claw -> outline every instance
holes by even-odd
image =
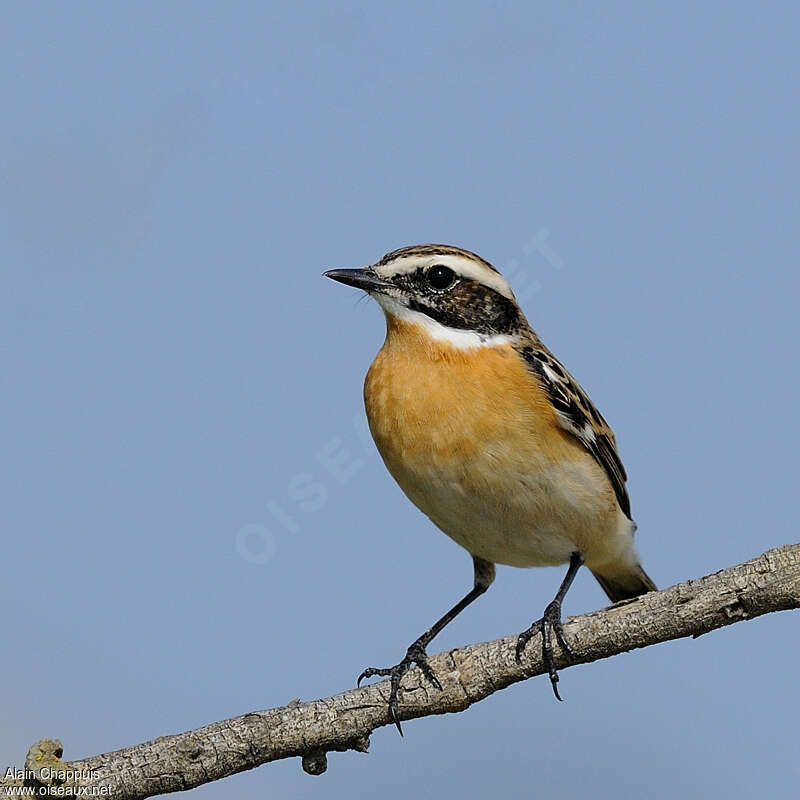
[[[388,708],[389,716],[402,737],[403,733],[398,712],[398,691],[403,677],[414,663],[420,668],[425,678],[438,690],[442,690],[441,684],[430,665],[427,656],[424,646],[415,641],[409,648],[403,660],[393,667],[385,668],[368,667],[360,674],[356,686],[360,686],[362,680],[375,676],[387,677],[391,678]]]
[[[571,647],[565,639],[563,631],[563,626],[560,620],[553,625],[553,631],[559,644],[559,645],[564,652],[571,657],[575,657],[575,654]]]
[[[398,714],[397,701],[397,692],[393,680],[392,685],[392,689],[390,694],[390,698],[388,706],[390,717],[397,729],[400,736],[404,736]]]
[[[360,674],[357,680],[357,687],[360,687],[361,681],[374,676],[390,676],[392,673],[392,668],[382,668],[368,667]]]
[[[425,677],[437,690],[442,691],[442,687],[440,682],[430,666],[426,659],[420,662],[417,662]]]
[[[574,657],[574,653],[566,641],[561,620],[561,603],[555,599],[546,608],[542,617],[519,635],[517,642],[515,656],[517,663],[521,663],[521,657],[527,644],[536,633],[542,633],[542,656],[544,664],[547,669],[553,691],[557,700],[562,701],[557,685],[559,678],[554,661],[552,641],[553,635],[565,654]]]

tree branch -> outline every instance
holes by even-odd
[[[388,685],[386,681],[323,699],[245,714],[177,735],[167,736],[114,752],[67,763],[61,761],[61,744],[55,740],[39,741],[29,752],[24,773],[0,780],[0,796],[18,797],[21,784],[37,787],[59,784],[64,795],[74,794],[76,787],[89,787],[87,797],[100,791],[119,800],[134,800],[195,787],[279,759],[301,756],[305,771],[319,775],[326,769],[326,752],[353,749],[367,753],[371,731],[390,723],[387,710]],[[770,612],[800,608],[800,543],[773,549],[751,561],[602,610],[574,618],[563,627],[576,656],[572,661],[558,653],[556,664],[562,669],[574,663],[586,663],[673,639],[698,635]],[[515,635],[438,654],[430,660],[443,686],[442,692],[429,687],[416,667],[404,678],[399,713],[401,720],[460,711],[510,685],[545,672],[539,647],[529,645],[521,666],[514,662]]]

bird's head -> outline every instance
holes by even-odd
[[[388,317],[420,326],[433,338],[448,340],[461,346],[478,345],[496,337],[512,337],[528,325],[507,281],[492,265],[472,252],[446,245],[428,244],[407,247],[391,252],[369,267],[358,269],[337,269],[324,272],[325,276],[365,291],[379,303]]]

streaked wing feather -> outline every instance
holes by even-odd
[[[631,520],[630,502],[626,487],[627,475],[618,454],[613,433],[602,416],[593,405],[580,386],[549,350],[540,344],[533,346],[526,344],[520,352],[552,403],[561,427],[576,437],[603,468],[608,476],[622,511]]]

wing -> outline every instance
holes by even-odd
[[[625,484],[627,475],[617,452],[615,439],[610,427],[575,380],[545,346],[537,342],[536,346],[527,344],[521,348],[520,353],[546,392],[552,404],[561,427],[576,437],[603,468],[607,474],[616,495],[620,507],[627,517],[631,520],[630,501]]]

